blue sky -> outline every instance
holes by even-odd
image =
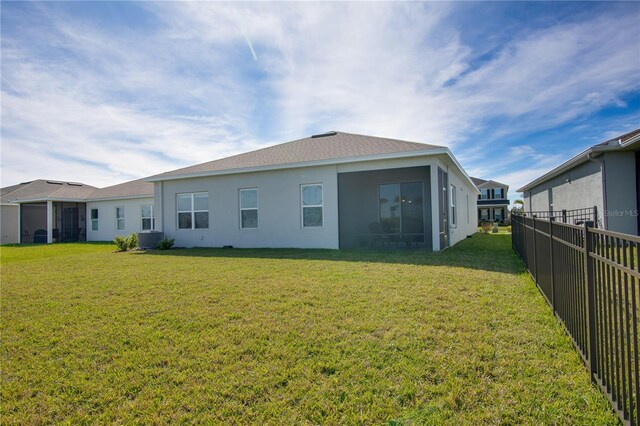
[[[105,186],[330,130],[369,134],[449,146],[470,175],[508,183],[513,191],[593,144],[640,127],[640,2],[594,2],[322,3],[26,2],[1,2],[1,91],[1,186],[39,178],[70,180]]]

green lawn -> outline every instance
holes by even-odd
[[[588,374],[571,344],[510,247],[509,234],[477,235],[442,253],[408,252],[349,252],[314,250],[242,250],[202,249],[114,253],[114,247],[103,243],[1,248],[1,391],[0,418],[3,424],[75,423],[199,423],[458,424],[618,424],[603,395],[590,384]]]

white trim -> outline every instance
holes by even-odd
[[[89,220],[91,224],[91,231],[93,232],[98,232],[100,227],[99,224],[100,217],[99,208],[90,208],[89,215]],[[95,219],[93,219],[92,215],[92,211],[95,210],[96,210],[97,214],[97,218]],[[95,220],[96,224],[96,229],[93,229],[93,224]]]
[[[308,184],[300,184],[300,212],[301,228],[305,229],[306,228],[324,228],[324,191],[322,183],[310,183]],[[322,203],[313,205],[304,205],[303,200],[303,188],[311,186],[320,186],[322,197]],[[319,207],[322,209],[322,222],[320,226],[304,226],[304,208],[316,208]]]
[[[147,198],[153,198],[155,194],[151,193],[153,194],[143,195],[121,196],[115,197],[111,197],[91,198],[87,198],[86,200],[87,202],[94,201],[101,201],[122,200],[134,199]]]
[[[238,190],[239,214],[239,226],[241,230],[248,229],[259,229],[259,192],[257,187],[250,187],[248,188],[241,188]],[[256,208],[243,208],[242,205],[242,195],[241,195],[243,191],[256,191]],[[257,222],[255,227],[244,227],[242,221],[242,211],[255,210],[257,216],[256,218]]]
[[[46,197],[44,198],[22,199],[19,200],[9,201],[11,203],[21,204],[22,203],[45,202],[49,201],[56,202],[69,202],[86,203],[88,199],[84,198],[54,198]]]
[[[139,228],[143,231],[151,231],[155,230],[155,221],[154,208],[154,204],[141,204],[140,206],[141,218],[141,223],[140,221],[141,228]],[[150,208],[151,216],[144,216],[144,207],[146,207],[147,206],[151,207]],[[144,220],[146,219],[150,219],[150,225],[151,225],[150,229],[144,229]]]
[[[457,215],[458,211],[457,206],[457,189],[455,185],[451,184],[450,185],[450,227],[457,228]]]
[[[126,226],[125,217],[126,217],[125,210],[124,206],[115,206],[116,214],[115,213],[116,227],[116,231],[122,231],[126,230]],[[118,216],[118,209],[122,209],[122,216],[120,219]],[[119,228],[118,223],[119,220],[122,220],[122,224],[123,224],[122,228]]]
[[[210,211],[209,200],[209,195],[208,191],[200,191],[198,192],[192,192],[176,193],[175,196],[176,204],[175,202],[176,212],[176,230],[180,231],[199,230],[206,229],[210,229],[210,224],[205,228],[196,228],[195,213],[201,213],[206,212],[209,220]],[[201,195],[206,193],[207,197],[207,202],[208,206],[207,210],[195,210],[195,195]],[[188,211],[183,210],[179,210],[178,197],[181,195],[190,195],[191,199],[191,209]],[[191,213],[191,228],[180,228],[179,213]]]

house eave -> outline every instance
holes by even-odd
[[[575,167],[588,161],[590,156],[594,157],[603,153],[611,151],[618,151],[630,149],[636,144],[640,144],[640,133],[623,142],[618,141],[616,144],[608,145],[596,145],[587,149],[543,175],[519,189],[516,192],[525,192]]]
[[[49,197],[45,197],[43,198],[36,198],[28,199],[14,200],[10,202],[14,203],[19,204],[39,202],[46,202],[50,201],[55,202],[77,202],[86,203],[88,199],[84,198],[71,198]]]
[[[143,195],[135,195],[127,196],[109,197],[87,198],[86,201],[89,202],[108,201],[129,200],[134,199],[153,198],[155,194],[147,194]]]

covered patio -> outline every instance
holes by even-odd
[[[86,203],[82,202],[52,201],[43,201],[41,202],[30,202],[20,203],[20,242],[24,244],[38,243],[73,242],[86,241]]]

